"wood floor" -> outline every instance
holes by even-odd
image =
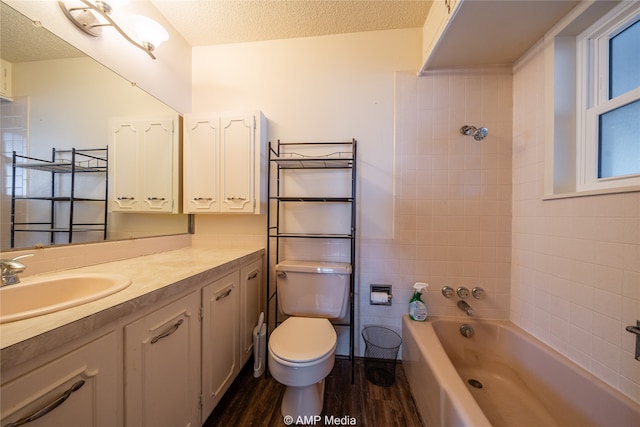
[[[320,426],[331,425],[344,425],[345,417],[350,417],[345,424],[369,427],[421,427],[422,425],[407,383],[401,362],[396,365],[396,380],[392,386],[384,387],[374,385],[364,377],[364,359],[356,359],[355,380],[351,385],[350,361],[345,359],[337,359],[333,370],[326,380],[324,411],[321,422],[312,425]],[[283,386],[270,377],[253,378],[253,366],[250,360],[204,424],[205,427],[234,427],[257,426],[273,427],[286,426],[280,413],[280,404],[284,390]],[[343,418],[342,423],[325,424],[325,417]]]

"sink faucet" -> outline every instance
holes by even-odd
[[[26,268],[26,265],[16,260],[23,258],[33,256],[33,254],[27,254],[25,255],[19,256],[12,259],[4,259],[0,260],[0,264],[2,284],[1,286],[5,286],[20,283],[20,278],[19,280],[18,274],[23,272]]]
[[[466,301],[462,300],[460,300],[459,302],[458,300],[457,306],[460,310],[465,311],[468,316],[472,316],[473,315],[473,311],[471,307]]]

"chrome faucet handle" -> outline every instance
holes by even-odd
[[[463,299],[468,298],[470,295],[468,288],[464,287],[458,287],[456,292],[458,296],[459,297]]]
[[[454,296],[455,292],[453,288],[449,286],[444,286],[441,291],[444,297],[447,298],[451,298]]]
[[[486,293],[484,289],[480,287],[474,287],[472,290],[472,296],[477,299],[479,300],[484,298],[486,297]]]
[[[16,260],[23,258],[34,256],[34,254],[26,254],[10,259],[0,260],[0,265],[2,282],[2,286],[20,283],[20,279],[17,275],[22,272],[26,269],[26,265]]]

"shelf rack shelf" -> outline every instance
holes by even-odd
[[[56,244],[56,235],[60,233],[68,233],[67,243],[72,243],[74,233],[83,232],[101,232],[104,240],[107,236],[108,159],[108,148],[90,149],[59,149],[53,148],[51,160],[41,159],[17,154],[14,150],[12,157],[11,240],[11,248],[15,248],[15,241],[16,233],[49,233],[49,244]],[[38,172],[51,173],[49,195],[45,196],[24,196],[16,195],[17,171],[21,169]],[[49,202],[49,221],[32,222],[34,221],[20,222],[16,220],[16,203],[21,201],[42,201]],[[104,174],[104,198],[97,198],[81,197],[76,195],[76,182],[77,174]],[[103,203],[103,213],[101,222],[78,222],[74,212],[76,204],[82,202]],[[63,227],[59,226],[60,220],[56,216],[56,203],[68,203],[69,219]],[[69,175],[69,183],[61,184],[58,175]],[[60,185],[67,187],[68,194],[62,195],[58,194]]]
[[[357,140],[333,142],[311,142],[283,143],[278,140],[275,144],[269,142],[268,182],[269,206],[267,214],[267,265],[270,269],[280,261],[281,251],[281,241],[285,239],[335,239],[349,241],[349,260],[352,270],[350,278],[349,303],[349,323],[333,323],[336,326],[349,328],[349,358],[351,362],[351,381],[354,382],[355,357],[354,353],[355,341],[354,296],[356,249],[356,176]],[[286,205],[307,203],[325,204],[346,204],[349,212],[349,231],[344,233],[300,232],[288,232],[283,229],[281,220],[286,211]],[[301,196],[286,195],[281,185],[287,170],[303,170],[326,170],[328,174],[340,170],[345,170],[349,177],[349,194],[340,196],[325,195]],[[277,286],[272,275],[267,274],[267,326],[278,324]],[[314,154],[304,154],[312,150]],[[273,302],[275,309],[271,308]],[[329,194],[331,189],[326,189]],[[321,155],[315,154],[321,151]]]

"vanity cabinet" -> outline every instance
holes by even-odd
[[[180,120],[178,115],[152,118],[112,118],[109,123],[109,150],[113,160],[110,174],[111,186],[109,210],[116,212],[141,212],[178,213],[180,208]]]
[[[238,374],[251,355],[253,348],[253,329],[258,321],[260,306],[260,289],[262,281],[262,258],[202,288],[203,307],[202,312],[202,392],[203,396],[202,417],[204,422]]]
[[[239,328],[239,272],[236,271],[202,288],[203,311],[202,309],[202,391],[203,395],[202,418],[204,421],[214,408],[240,371],[239,348],[238,342]]]
[[[124,327],[124,344],[125,426],[171,427],[200,425],[199,401],[200,397],[200,328],[199,315],[200,299],[199,292],[195,291],[162,308],[155,311]]]
[[[261,214],[265,206],[266,183],[264,175],[265,167],[266,133],[266,119],[260,111],[239,114],[223,113],[210,113],[185,116],[184,137],[184,198],[183,209],[185,213],[228,213]]]
[[[123,316],[108,314],[109,322],[91,319],[76,341],[49,348],[48,344],[64,334],[57,332],[51,336],[40,336],[31,348],[46,346],[46,351],[22,360],[18,351],[11,351],[3,362],[0,406],[3,426],[32,415],[60,397],[66,397],[66,401],[30,426],[158,427],[201,426],[237,376],[252,351],[251,335],[258,316],[263,269],[263,256],[252,254],[241,262],[236,258],[231,265],[223,265],[200,273],[200,278],[188,277],[122,304]],[[157,270],[167,259],[162,258],[161,264],[142,264],[141,268]],[[121,310],[117,306],[112,308],[116,314]],[[94,322],[103,326],[94,329]]]
[[[39,412],[43,415],[32,422],[32,426],[84,426],[109,427],[121,425],[120,401],[121,397],[119,376],[118,352],[122,350],[118,343],[118,334],[111,332],[103,336],[52,359],[20,376],[3,384],[1,388],[1,419],[4,426],[14,423],[22,425],[20,421]],[[60,404],[49,412],[41,410],[55,402]]]

